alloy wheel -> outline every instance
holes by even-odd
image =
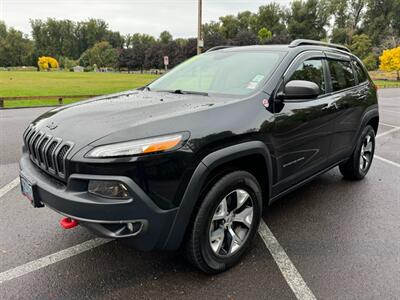
[[[360,171],[364,171],[368,169],[372,160],[373,154],[373,140],[370,134],[366,135],[362,144],[360,154]]]
[[[253,200],[247,191],[240,189],[236,189],[223,198],[217,207],[212,218],[209,233],[209,240],[212,251],[219,256],[229,256],[238,251],[245,243],[253,223]]]

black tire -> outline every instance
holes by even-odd
[[[206,194],[189,229],[188,234],[183,246],[184,253],[189,262],[204,272],[210,274],[214,274],[222,272],[239,262],[242,257],[250,247],[255,235],[257,232],[262,215],[262,198],[261,189],[258,182],[254,176],[247,172],[243,171],[235,171],[224,176],[214,184]],[[228,206],[234,202],[239,203],[239,198],[247,193],[249,197],[240,208],[235,208],[230,213],[234,215],[239,215],[241,213],[236,213],[239,209],[243,211],[252,208],[252,216],[249,228],[246,232],[245,237],[240,241],[241,245],[236,251],[225,255],[218,253],[212,248],[212,229],[217,230],[226,230],[227,234],[224,236],[222,244],[229,244],[224,241],[230,239],[230,250],[232,246],[233,237],[228,229],[223,229],[224,227],[220,227],[216,228],[215,222],[222,222],[224,226],[228,226],[228,221],[222,220],[213,220],[221,207],[222,201],[231,203],[226,206],[228,212]],[[242,231],[246,226],[231,220],[231,229],[238,225]],[[224,252],[223,247],[220,248],[219,252]],[[243,199],[248,196],[243,196]]]
[[[348,161],[340,165],[339,168],[341,173],[345,179],[354,180],[360,180],[364,178],[367,174],[371,166],[373,160],[375,148],[375,132],[373,128],[369,125],[367,125],[362,132],[356,146],[354,151]],[[365,147],[368,136],[371,142],[371,147],[370,151],[364,153],[366,158],[367,156],[369,160],[367,166],[364,162],[368,161],[361,157],[361,153]]]

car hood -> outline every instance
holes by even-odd
[[[179,116],[187,115],[206,110],[226,104],[228,99],[196,95],[187,95],[142,91],[135,90],[96,98],[54,109],[42,115],[32,123],[39,130],[51,135],[73,143],[80,148],[103,138],[103,142],[112,142],[142,138],[173,132],[190,130],[190,123],[185,122],[186,128],[180,128],[179,122],[175,122]]]

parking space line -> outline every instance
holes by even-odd
[[[12,181],[4,186],[0,189],[0,198],[2,197],[17,186],[19,185],[20,181],[19,176]]]
[[[38,259],[27,263],[4,272],[0,273],[0,284],[25,275],[43,268],[61,261],[66,259],[72,257],[110,242],[111,240],[100,238],[95,238],[93,239],[60,251]]]
[[[309,288],[302,277],[278,241],[269,228],[263,220],[261,220],[260,226],[258,232],[279,268],[281,272],[287,283],[295,295],[297,299],[312,300],[317,299],[313,293]]]
[[[399,128],[399,126],[397,126],[385,123],[381,122],[378,123],[381,125],[383,125],[388,127]]]
[[[376,158],[382,161],[397,167],[400,168],[400,164],[384,158],[376,155],[374,155],[374,158]]]
[[[400,131],[400,127],[396,127],[387,131],[377,135],[376,138],[380,138],[380,137],[388,135],[395,132]]]

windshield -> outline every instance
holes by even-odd
[[[149,88],[154,91],[187,92],[234,95],[242,96],[251,94],[263,85],[281,61],[285,53],[284,52],[254,51],[216,51],[194,57],[181,64],[159,79],[150,84]]]

